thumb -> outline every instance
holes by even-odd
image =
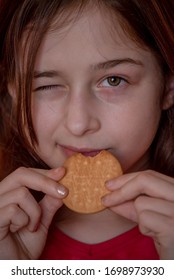
[[[40,219],[40,224],[42,224],[46,230],[48,230],[54,216],[57,211],[63,204],[63,203],[62,199],[56,198],[54,198],[48,195],[45,195],[43,199],[39,202],[41,208],[42,214],[41,221]]]
[[[114,206],[110,208],[112,211],[121,216],[132,221],[137,223],[138,222],[138,218],[136,208],[135,210],[134,203],[131,201],[127,202],[126,202],[117,206]]]

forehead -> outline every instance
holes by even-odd
[[[55,22],[54,25],[54,29],[51,27],[43,39],[39,52],[47,56],[58,55],[59,52],[60,55],[67,55],[67,57],[75,55],[79,51],[81,53],[87,51],[90,53],[91,49],[95,49],[98,54],[107,60],[110,53],[117,51],[117,53],[125,51],[125,52],[129,52],[133,51],[138,52],[142,51],[146,52],[145,47],[142,48],[138,47],[134,40],[133,40],[124,32],[120,23],[120,19],[117,15],[111,17],[108,12],[105,12],[98,9],[94,11],[89,11],[83,12],[83,15],[73,20],[68,24],[59,28],[55,28]],[[93,54],[91,51],[91,57]]]

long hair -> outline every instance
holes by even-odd
[[[60,29],[65,26],[76,20],[87,7],[91,5],[96,8],[103,8],[112,15],[111,18],[114,28],[114,16],[119,17],[120,23],[127,34],[132,39],[138,44],[149,48],[157,58],[162,68],[164,75],[174,74],[174,1],[170,0],[166,1],[162,0],[150,0],[146,1],[142,0],[81,0],[77,1],[73,0],[21,0],[17,1],[5,0],[1,0],[0,5],[0,144],[5,155],[3,161],[4,177],[20,165],[26,166],[47,168],[48,167],[38,156],[35,152],[34,146],[37,144],[37,138],[33,127],[31,111],[31,90],[34,67],[36,56],[44,35],[50,28],[55,28]],[[153,169],[172,176],[174,167],[174,106],[162,113],[160,124],[158,131],[151,148],[151,159]],[[9,93],[9,86],[14,86],[15,90],[17,94],[14,101]]]

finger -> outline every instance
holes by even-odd
[[[141,212],[145,210],[146,210],[158,213],[159,214],[174,218],[174,203],[169,201],[163,200],[161,199],[144,196],[142,196],[144,195],[140,196],[135,200],[134,204],[136,211],[140,213]]]
[[[118,177],[114,179],[112,179],[106,182],[106,187],[110,189],[110,190],[114,190],[118,189],[123,185],[129,181],[140,175],[141,175],[141,173],[153,176],[160,179],[160,178],[165,181],[170,183],[174,184],[174,178],[168,176],[160,173],[153,170],[145,170],[147,171],[138,172],[134,172],[127,174],[123,174],[123,175]]]
[[[156,247],[159,253],[160,257],[160,259],[173,259],[174,257],[174,234],[173,236],[174,228],[174,219],[170,217],[165,216],[155,212],[146,210],[146,211],[140,213],[139,218],[139,228],[142,234],[152,237],[154,239]]]
[[[130,201],[129,201],[116,206],[110,207],[111,210],[127,219],[131,220],[137,223],[138,221],[138,216],[141,212],[145,211],[149,211],[158,213],[158,214],[167,216],[168,217],[174,218],[174,203],[172,202],[167,201],[155,198],[148,197],[143,195],[134,200]]]
[[[67,189],[54,180],[50,178],[49,177],[51,172],[49,171],[42,171],[46,173],[44,174],[40,174],[42,173],[39,169],[39,172],[34,171],[33,169],[21,167],[22,168],[19,168],[4,179],[0,184],[0,195],[13,189],[20,188],[18,187],[24,186],[28,187],[28,188],[33,190],[40,191],[54,197],[60,198],[65,195],[67,194]],[[53,175],[58,178],[63,176],[64,172],[64,168],[59,168],[61,169],[57,170],[57,175]]]
[[[63,205],[63,201],[61,199],[57,199],[47,195],[45,195],[45,197],[41,200],[40,204],[39,202],[42,211],[42,215],[41,224],[43,227],[46,233],[47,233],[49,227],[55,214],[59,208]]]
[[[54,180],[59,181],[65,174],[65,168],[62,166],[60,167],[48,170],[40,169],[32,168],[28,168],[34,172],[39,173],[48,177]]]
[[[15,232],[24,227],[28,225],[29,219],[27,214],[15,204],[12,204],[0,209],[0,240],[4,239],[8,233],[9,231],[14,232]]]
[[[135,208],[134,203],[133,201],[129,201],[129,202],[124,203],[117,206],[110,207],[111,210],[117,214],[123,217],[136,223],[138,223],[138,217],[137,212]]]
[[[11,204],[14,205],[14,204],[19,205],[19,206],[26,214],[29,218],[29,221],[28,228],[30,231],[34,231],[40,219],[41,214],[41,210],[39,205],[31,194],[27,188],[23,187],[24,188],[19,188],[12,191],[4,194],[0,196],[0,208],[6,207],[7,206]]]
[[[174,192],[173,183],[172,183],[168,181],[166,182],[163,178],[151,175],[153,174],[151,173],[145,172],[141,172],[139,173],[138,173],[129,180],[119,188],[105,196],[104,203],[107,206],[113,206],[119,204],[120,204],[126,201],[133,200],[142,194],[171,201],[174,201]]]
[[[142,234],[147,235],[152,237],[160,243],[164,245],[164,246],[168,246],[170,244],[169,239],[170,241],[170,234],[174,242],[173,229],[174,231],[174,220],[164,215],[151,211],[145,210],[139,214],[139,227]]]

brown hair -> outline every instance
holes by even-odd
[[[60,28],[74,20],[91,4],[96,8],[105,7],[107,11],[111,14],[113,21],[115,13],[120,18],[120,22],[126,33],[136,42],[151,49],[158,59],[165,74],[174,73],[174,58],[173,54],[174,44],[174,4],[173,0],[150,0],[146,1],[142,0],[83,0],[79,1],[71,0],[22,0],[18,1],[2,0],[0,6],[0,80],[0,142],[5,155],[4,160],[4,176],[16,168],[21,165],[27,166],[47,168],[46,164],[40,160],[34,150],[34,145],[38,142],[33,128],[31,112],[31,87],[35,60],[37,52],[43,37],[49,28]],[[172,176],[174,165],[174,143],[173,139],[174,131],[174,106],[169,109],[162,112],[161,120],[158,132],[152,145],[152,163],[153,169]],[[17,93],[17,97],[13,103],[8,91],[8,85],[14,85]],[[23,54],[22,61],[19,62],[19,56],[18,54],[21,49]]]

